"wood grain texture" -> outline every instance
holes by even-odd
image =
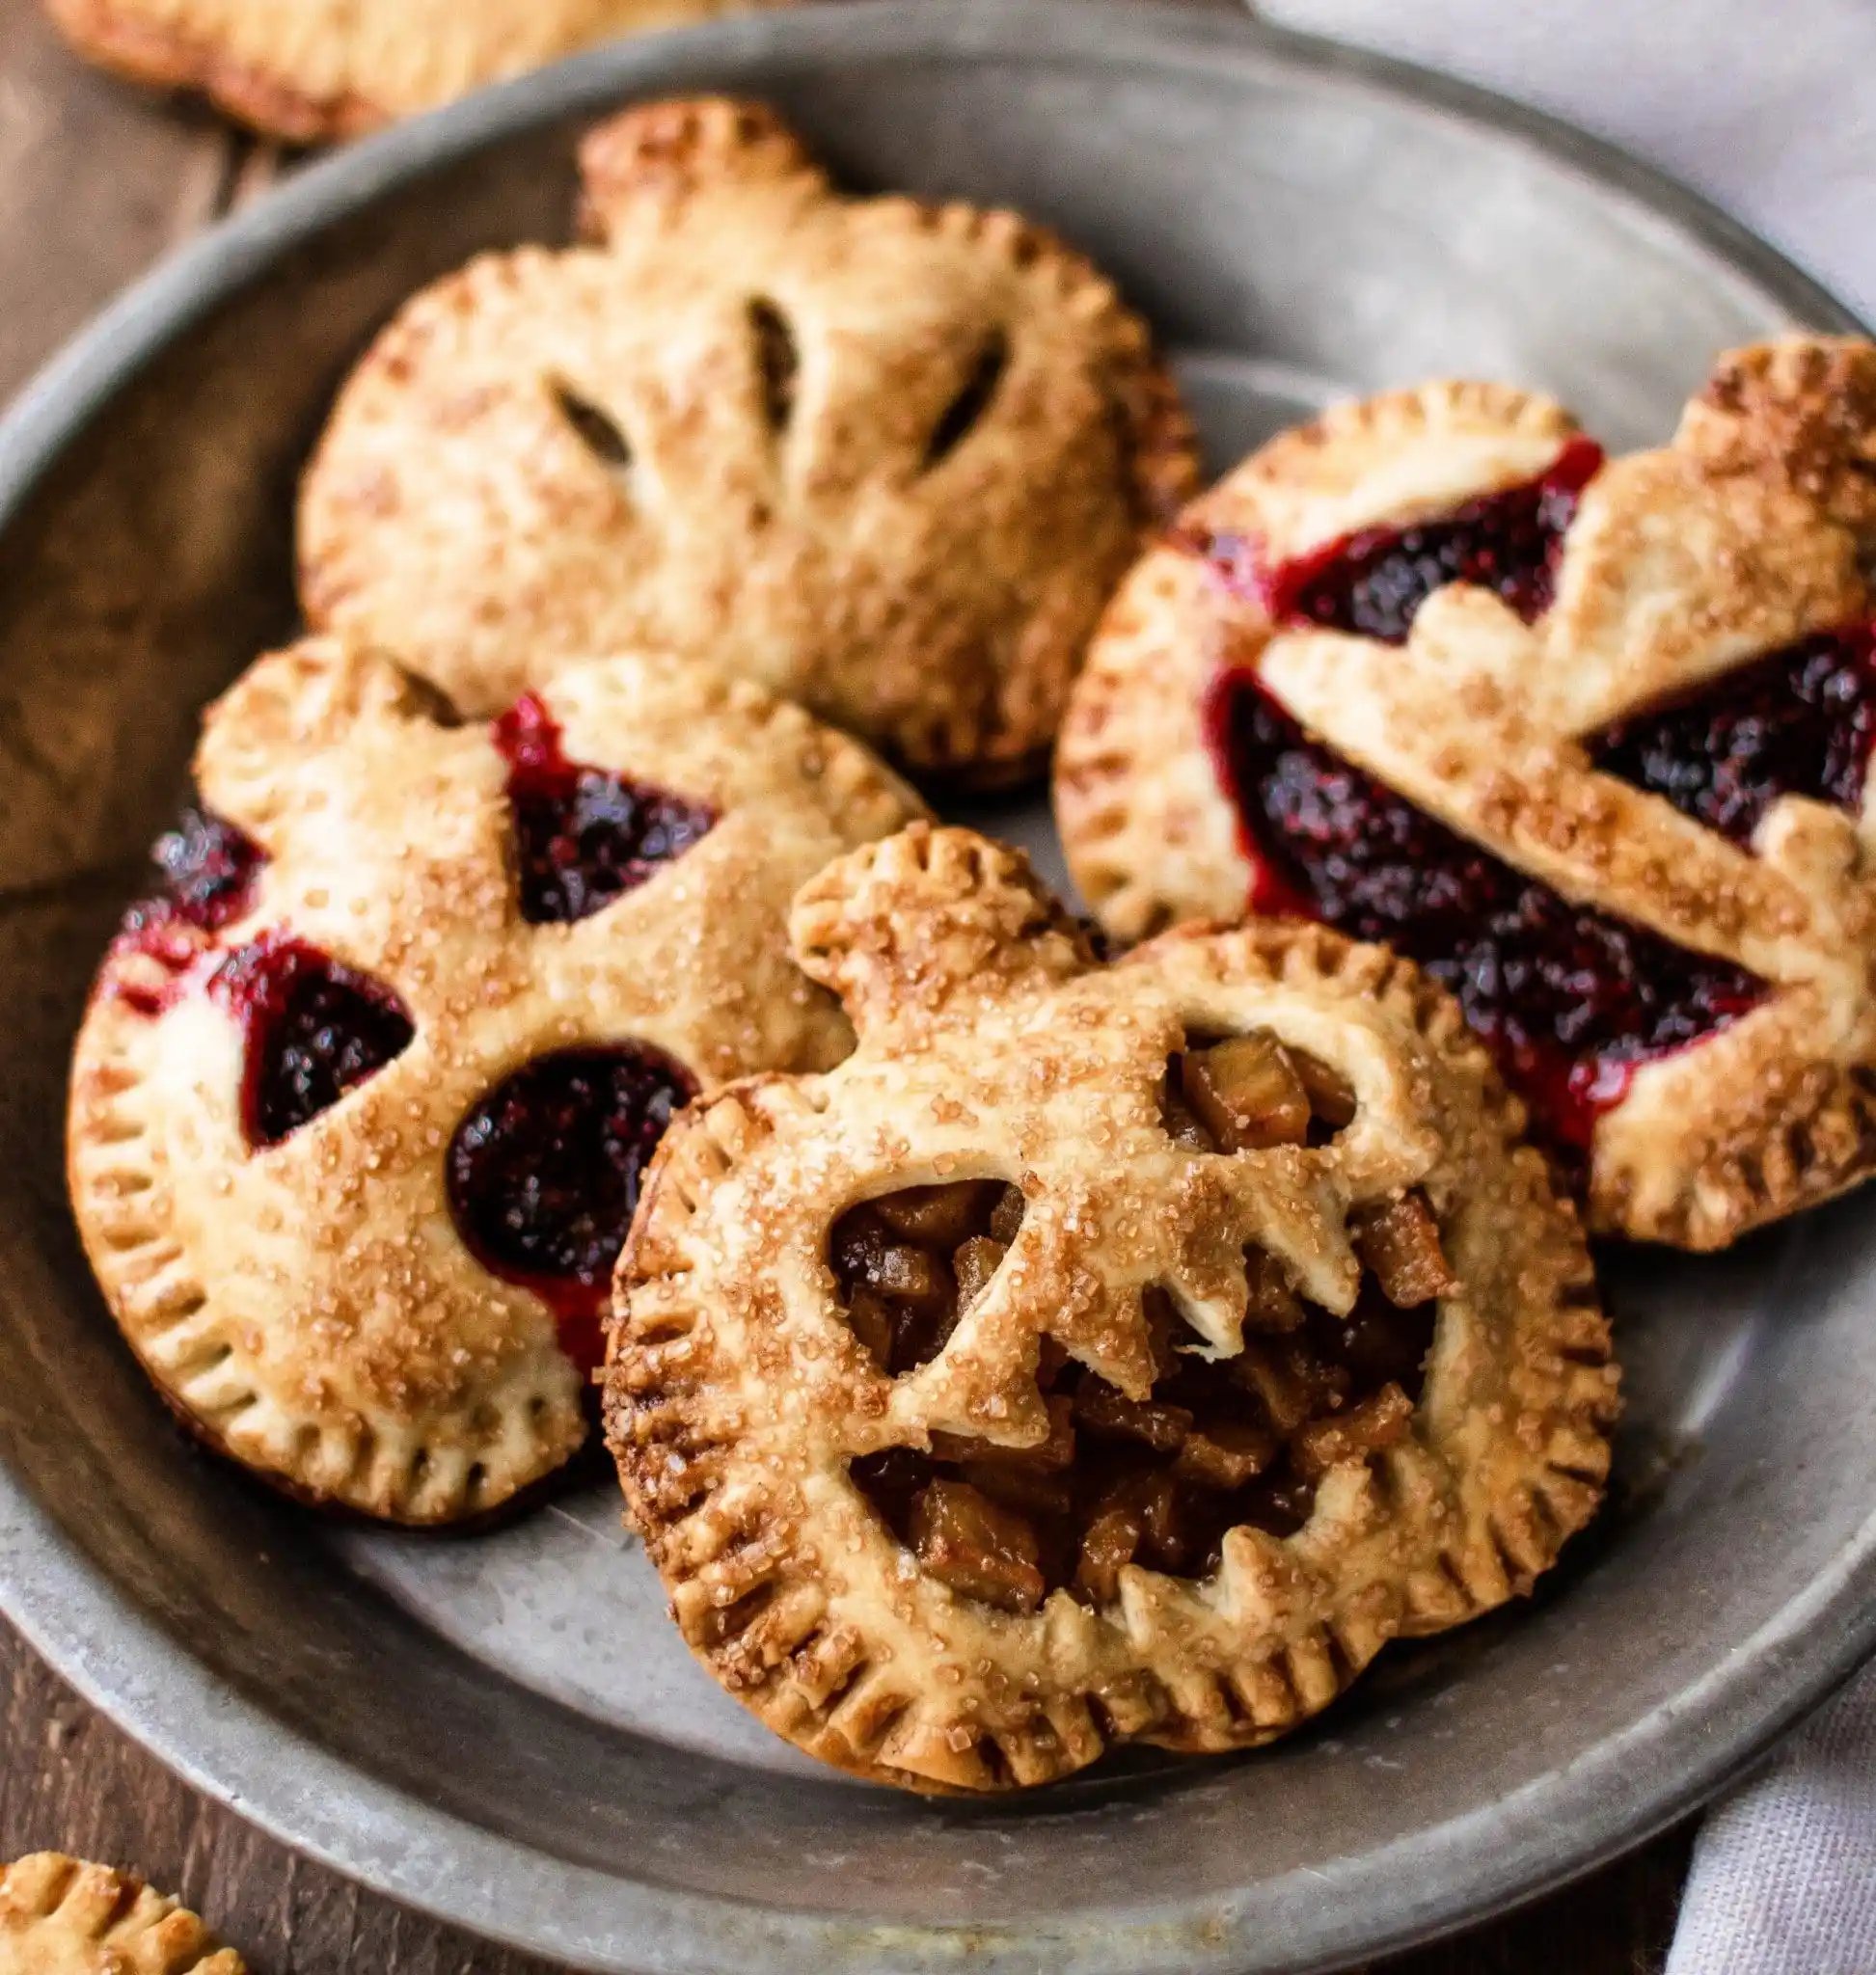
[[[306,1861],[191,1791],[80,1700],[14,1635],[0,1626],[0,1859],[49,1847],[136,1869],[186,1901],[247,1955],[257,1975],[550,1975],[548,1964],[490,1948],[414,1915]],[[276,153],[233,135],[203,112],[151,97],[86,70],[57,41],[32,0],[0,1],[0,399],[10,396],[55,346],[160,255],[212,217],[262,191],[280,169]],[[1653,1975],[1661,1964],[1686,1866],[1688,1836],[1683,1830],[1522,1914],[1386,1964],[1386,1975]]]

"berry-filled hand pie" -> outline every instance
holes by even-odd
[[[347,138],[394,119],[425,111],[476,88],[628,32],[672,25],[775,0],[46,0],[49,14],[82,55],[142,82],[203,92],[231,117],[293,145]]]
[[[322,637],[259,661],[210,712],[195,764],[203,806],[157,846],[163,894],[131,910],[102,967],[76,1046],[69,1115],[69,1175],[80,1231],[113,1313],[167,1401],[203,1439],[297,1495],[409,1523],[441,1522],[490,1509],[564,1462],[585,1434],[581,1387],[598,1359],[598,1318],[646,1163],[668,1118],[700,1089],[759,1067],[826,1068],[853,1040],[836,1003],[792,965],[784,928],[794,890],[835,853],[902,825],[918,804],[862,747],[745,682],[711,682],[697,668],[622,657],[573,667],[490,722],[459,723],[389,661]]]
[[[918,825],[836,863],[802,890],[792,922],[801,963],[841,995],[860,1034],[856,1052],[828,1074],[749,1078],[684,1115],[661,1146],[618,1272],[606,1383],[607,1426],[632,1509],[692,1646],[728,1690],[801,1748],[866,1776],[918,1790],[997,1791],[1063,1776],[1122,1739],[1208,1752],[1265,1742],[1327,1705],[1390,1637],[1442,1630],[1529,1589],[1599,1502],[1618,1382],[1581,1231],[1454,1001],[1404,960],[1306,923],[1172,933],[1105,967],[1015,853],[965,831]]]
[[[1077,690],[1057,759],[1056,806],[1072,869],[1109,931],[1126,939],[1188,915],[1295,914],[1395,946],[1451,988],[1530,1108],[1534,1128],[1580,1176],[1592,1228],[1703,1249],[1856,1182],[1876,1163],[1876,920],[1867,768],[1876,714],[1876,348],[1862,341],[1792,338],[1724,355],[1665,448],[1611,459],[1552,401],[1495,385],[1440,383],[1344,407],[1265,446],[1189,509],[1170,541],[1143,559],[1114,600]]]
[[[494,711],[575,654],[623,645],[705,654],[874,742],[912,771],[983,783],[1037,770],[1056,731],[1070,681],[1112,585],[1196,482],[1192,433],[1143,325],[1088,261],[1011,213],[839,194],[795,138],[759,105],[709,98],[639,107],[593,131],[580,156],[594,247],[488,255],[421,293],[394,319],[342,390],[304,486],[300,522],[301,588],[309,618],[394,647],[469,711]]]
[[[232,1949],[218,1948],[199,1918],[130,1875],[50,1853],[29,1855],[0,1870],[0,1975],[246,1975],[246,1964]]]

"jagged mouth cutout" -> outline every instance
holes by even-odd
[[[1599,1119],[1624,1099],[1642,1065],[1705,1042],[1762,1005],[1770,984],[1729,960],[1690,950],[1618,915],[1576,905],[1443,825],[1311,736],[1252,671],[1229,669],[1213,678],[1201,717],[1219,783],[1238,817],[1240,846],[1253,870],[1251,910],[1318,919],[1356,938],[1389,942],[1453,991],[1509,1080],[1531,1103],[1535,1129],[1573,1165],[1587,1155]],[[1590,764],[1748,850],[1772,806],[1791,795],[1855,813],[1861,808],[1876,729],[1876,624],[1852,622],[1760,656],[1658,707],[1637,711],[1580,740]],[[1564,533],[1601,454],[1587,441],[1574,441],[1539,478],[1404,528],[1369,529],[1273,569],[1241,538],[1192,541],[1233,590],[1253,589],[1279,628],[1326,626],[1400,643],[1423,601],[1450,581],[1482,582],[1529,623],[1548,609]]]
[[[1056,1589],[1099,1610],[1113,1605],[1127,1565],[1195,1580],[1217,1568],[1226,1531],[1242,1525],[1289,1537],[1310,1518],[1318,1483],[1332,1466],[1375,1455],[1409,1433],[1433,1339],[1438,1298],[1454,1286],[1434,1217],[1423,1195],[1415,1192],[1359,1210],[1350,1225],[1364,1274],[1352,1310],[1339,1316],[1300,1296],[1271,1254],[1247,1250],[1248,1308],[1243,1350],[1217,1362],[1181,1348],[1197,1342],[1165,1288],[1148,1288],[1142,1302],[1156,1373],[1149,1396],[1135,1400],[1084,1366],[1044,1331],[1036,1374],[1049,1427],[1042,1444],[1018,1449],[935,1431],[929,1449],[901,1445],[853,1460],[849,1475],[872,1510],[921,1570],[958,1595],[1013,1614],[1032,1612]],[[929,1364],[1000,1270],[1026,1213],[1023,1193],[1000,1179],[970,1179],[900,1190],[843,1213],[830,1231],[829,1258],[852,1333],[882,1372],[899,1379]],[[1330,1144],[1356,1115],[1354,1094],[1335,1070],[1264,1032],[1219,1037],[1195,1032],[1168,1062],[1161,1110],[1168,1136],[1185,1150],[1205,1155]]]

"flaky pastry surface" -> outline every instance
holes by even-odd
[[[302,592],[310,620],[385,641],[472,709],[502,705],[570,654],[622,645],[705,654],[877,743],[912,770],[995,782],[1037,767],[1104,598],[1144,542],[1196,483],[1192,433],[1142,324],[1088,261],[1011,213],[839,194],[788,130],[761,106],[707,97],[635,108],[589,134],[581,156],[593,248],[488,255],[418,295],[387,328],[345,386],[304,484],[300,520]]]
[[[353,137],[385,122],[431,109],[478,86],[509,77],[615,36],[691,21],[779,0],[392,0],[361,5],[357,0],[45,0],[49,14],[80,53],[137,81],[202,92],[228,115],[285,143],[306,144]]]
[[[851,1032],[831,998],[801,978],[787,953],[784,917],[795,887],[834,853],[900,825],[917,801],[862,748],[744,682],[706,681],[694,668],[624,656],[566,670],[550,698],[572,756],[674,788],[720,812],[707,836],[595,914],[568,924],[527,924],[518,907],[507,770],[488,726],[441,720],[416,683],[382,657],[325,636],[262,659],[209,711],[195,768],[204,804],[247,832],[267,856],[242,916],[209,935],[179,978],[122,943],[104,963],[75,1049],[68,1127],[69,1184],[81,1233],[114,1316],[168,1401],[209,1443],[297,1494],[404,1522],[439,1522],[490,1509],[559,1465],[585,1438],[579,1376],[541,1297],[482,1268],[455,1230],[446,1191],[446,1150],[463,1115],[504,1077],[545,1051],[631,1041],[666,1053],[704,1087],[762,1066],[825,1067],[845,1053]],[[415,1031],[403,1052],[278,1143],[251,1147],[244,1129],[242,1031],[204,983],[226,955],[282,928],[398,996]]]
[[[1146,555],[1113,600],[1076,690],[1056,759],[1055,806],[1072,870],[1107,930],[1126,940],[1187,916],[1235,917],[1244,911],[1253,871],[1202,728],[1201,703],[1222,667],[1249,667],[1306,730],[1429,816],[1576,902],[1744,967],[1771,988],[1755,1010],[1693,1046],[1641,1065],[1624,1097],[1596,1121],[1586,1186],[1592,1228],[1704,1249],[1859,1181],[1876,1162],[1876,941],[1869,857],[1876,809],[1867,791],[1858,814],[1793,795],[1775,800],[1750,843],[1733,843],[1647,791],[1592,768],[1583,738],[1639,711],[1672,703],[1765,655],[1876,614],[1876,348],[1858,340],[1796,338],[1724,354],[1666,447],[1607,460],[1587,486],[1562,542],[1552,605],[1529,625],[1486,589],[1453,582],[1422,603],[1404,645],[1271,622],[1255,597],[1223,583],[1181,540],[1232,535],[1274,564],[1375,525],[1400,526],[1543,473],[1577,428],[1561,406],[1498,385],[1440,383],[1342,407],[1263,447],[1191,506],[1172,540]]]
[[[861,1038],[855,1055],[825,1075],[751,1078],[687,1113],[663,1145],[618,1273],[606,1388],[609,1432],[637,1527],[665,1578],[684,1636],[722,1684],[775,1731],[832,1764],[911,1789],[990,1791],[1060,1777],[1127,1738],[1203,1752],[1264,1742],[1326,1705],[1390,1637],[1441,1630],[1528,1588],[1599,1500],[1617,1380],[1581,1233],[1536,1153],[1515,1143],[1517,1113],[1450,1000],[1392,955],[1298,924],[1173,934],[1103,968],[1015,853],[965,831],[920,825],[830,866],[797,900],[793,933],[804,966],[842,994]],[[995,1609],[925,1573],[853,1485],[850,1461],[943,1433],[1034,1447],[1049,1428],[1036,1376],[1045,1338],[1136,1400],[1154,1376],[1143,1291],[1170,1294],[1199,1355],[1228,1361],[1247,1340],[1246,1244],[1262,1246],[1302,1296],[1346,1312],[1359,1283],[1350,1214],[1416,1188],[1431,1206],[1456,1284],[1442,1300],[1412,1432],[1379,1455],[1331,1465],[1294,1535],[1232,1529],[1218,1568],[1193,1581],[1128,1564],[1110,1602],[1056,1590],[1030,1612]],[[856,1339],[829,1265],[829,1225],[849,1207],[899,1189],[988,1177],[1021,1188],[1023,1217],[1005,1257],[936,1358],[892,1379]],[[1160,1110],[1169,1056],[1198,1032],[1270,1032],[1340,1072],[1356,1094],[1353,1120],[1330,1146],[1201,1154],[1172,1140]]]
[[[196,1916],[131,1875],[52,1853],[26,1856],[0,1870],[0,1975],[246,1975],[246,1964],[233,1950],[218,1947]]]

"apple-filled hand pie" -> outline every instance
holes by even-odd
[[[1056,807],[1072,869],[1110,932],[1131,938],[1185,915],[1295,914],[1392,945],[1450,987],[1530,1107],[1534,1127],[1580,1175],[1592,1227],[1703,1249],[1858,1181],[1876,1164],[1876,939],[1867,771],[1876,702],[1876,346],[1797,338],[1725,355],[1665,448],[1609,460],[1555,403],[1495,385],[1437,384],[1341,408],[1264,447],[1196,503],[1116,596],[1077,689],[1057,760]]]
[[[1103,967],[1012,850],[923,824],[831,865],[795,902],[793,933],[802,966],[840,994],[860,1035],[856,1053],[827,1074],[754,1077],[686,1112],[661,1146],[618,1272],[605,1390],[608,1429],[631,1506],[688,1641],[728,1690],[800,1747],[866,1776],[920,1790],[996,1791],[1065,1775],[1122,1739],[1206,1752],[1265,1742],[1328,1704],[1391,1637],[1440,1631],[1527,1590],[1599,1502],[1618,1380],[1581,1231],[1455,1002],[1405,960],[1306,923],[1175,933]]]
[[[129,1874],[48,1853],[30,1855],[0,1869],[0,1975],[246,1975],[246,1964],[232,1949],[219,1948],[198,1917]]]
[[[776,0],[45,0],[49,14],[80,54],[141,82],[200,91],[230,116],[287,143],[301,145],[355,136],[389,121],[425,111],[472,90],[629,32],[664,27]]]
[[[585,205],[598,246],[487,255],[415,297],[385,330],[343,389],[304,484],[300,520],[301,588],[310,622],[350,630],[398,650],[470,712],[494,712],[573,655],[622,645],[705,654],[876,743],[911,770],[985,784],[1039,769],[1089,636],[1115,582],[1195,485],[1194,439],[1144,326],[1088,261],[1011,213],[838,194],[794,137],[761,106],[707,97],[635,108],[593,131],[581,151]]]
[[[786,916],[795,888],[834,854],[906,822],[917,802],[857,744],[744,682],[710,682],[697,668],[622,657],[569,669],[489,723],[460,724],[390,662],[323,637],[260,660],[209,713],[195,766],[204,807],[157,846],[163,894],[131,910],[101,969],[76,1047],[69,1116],[69,1181],[82,1236],[114,1315],[169,1404],[208,1443],[296,1494],[407,1522],[440,1522],[490,1509],[563,1462],[585,1435],[581,1385],[598,1359],[600,1312],[646,1163],[669,1116],[700,1089],[759,1067],[826,1068],[849,1048],[852,1033],[832,997],[802,977],[787,952]]]

